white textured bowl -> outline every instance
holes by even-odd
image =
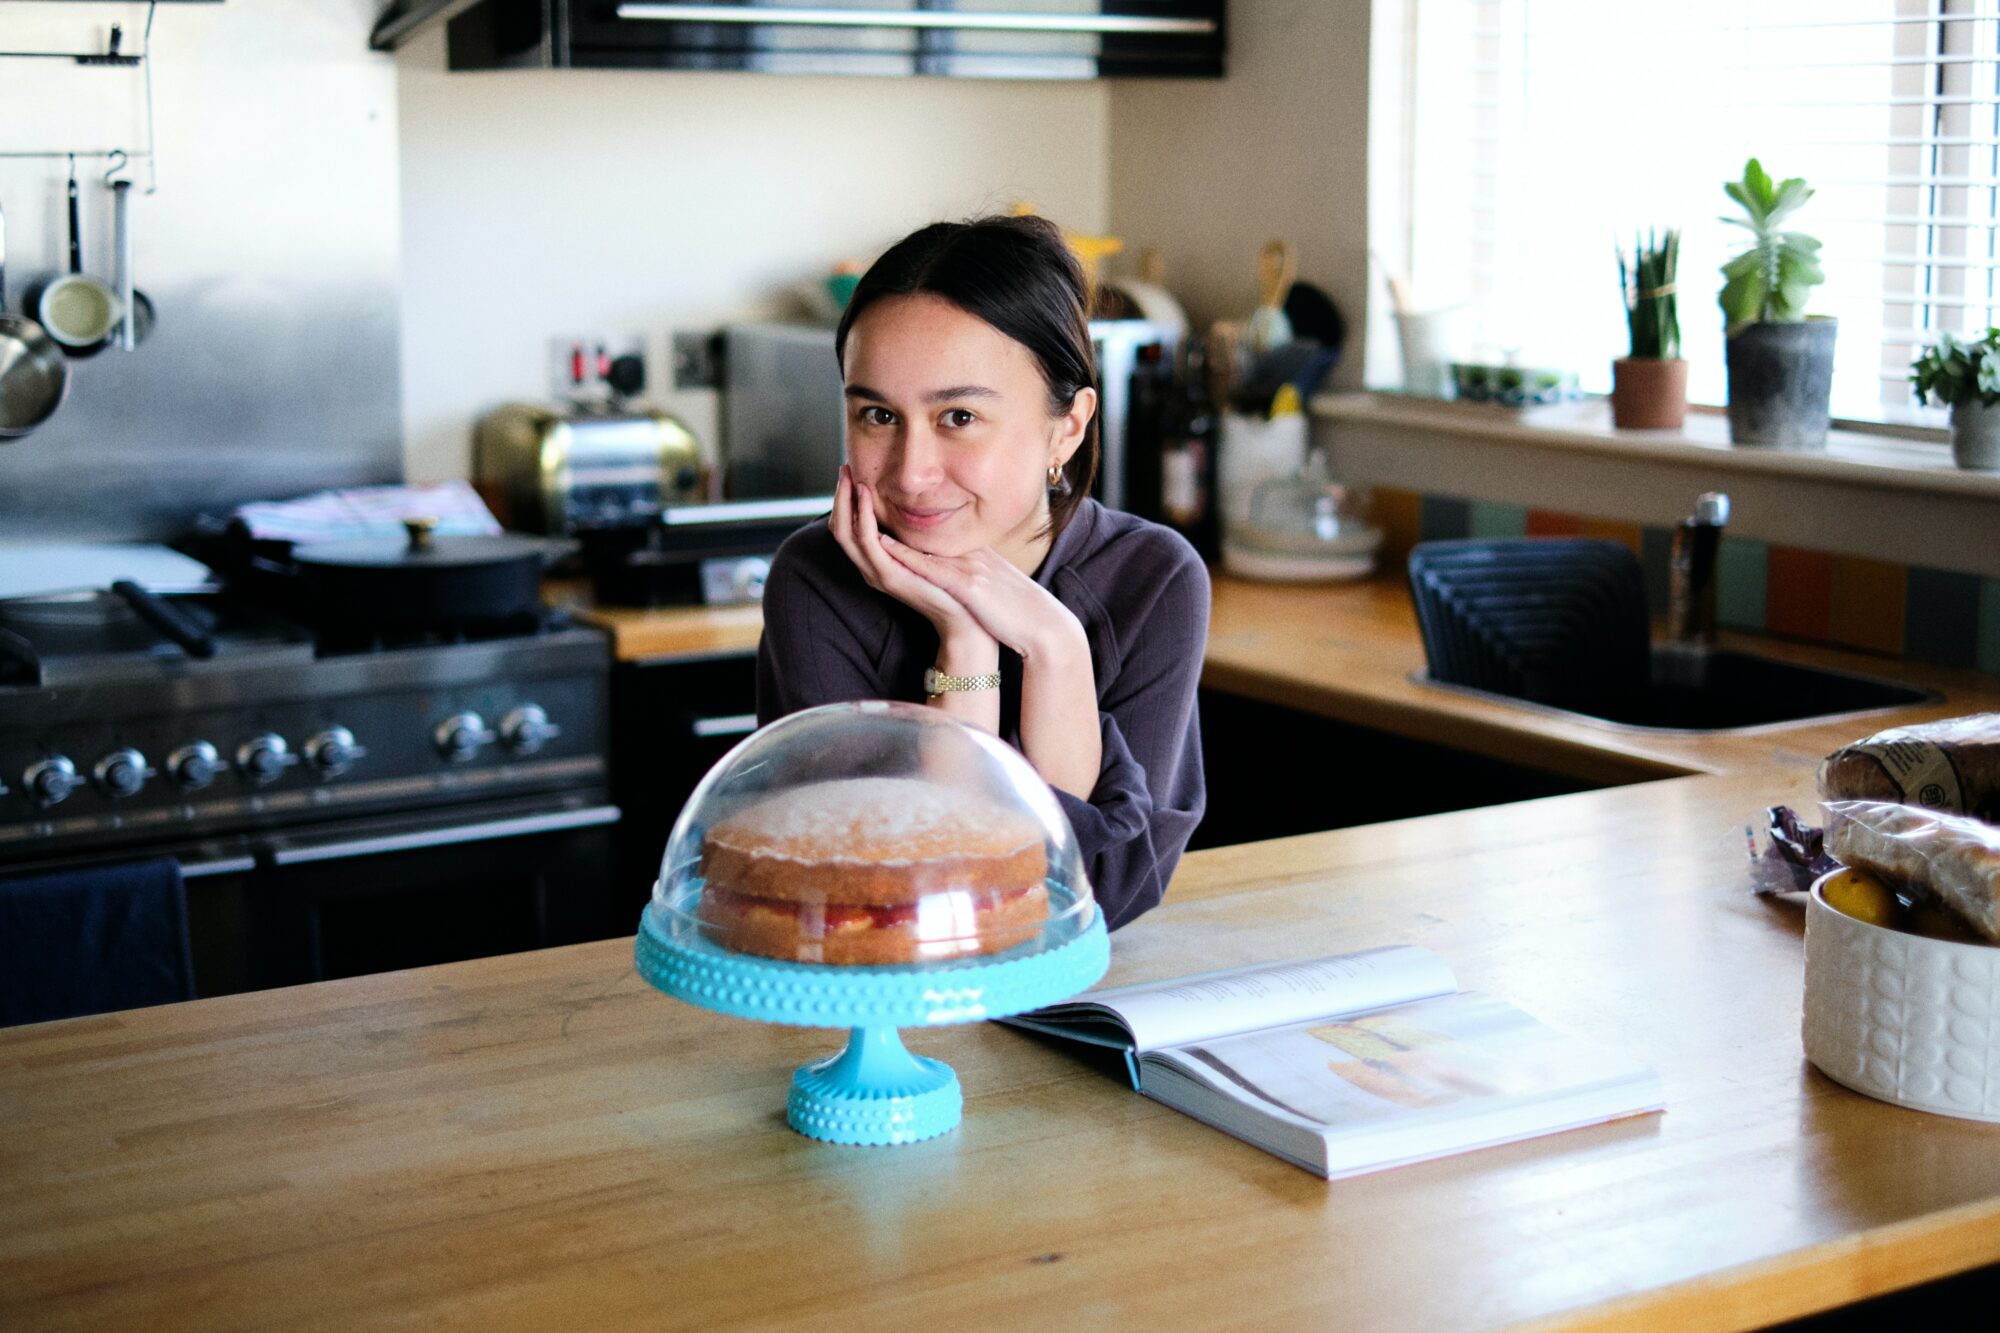
[[[1933,939],[1867,923],[1843,914],[1824,901],[1824,877],[1813,885],[1806,910],[1803,1038],[1806,1055],[1823,1073],[1849,1088],[1901,1106],[1963,1118],[2000,1122],[2000,947]]]

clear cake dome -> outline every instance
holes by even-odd
[[[850,966],[940,965],[1001,960],[1070,942],[1099,919],[1071,828],[1051,790],[1018,751],[929,707],[889,701],[825,705],[789,716],[755,733],[723,758],[695,789],[670,834],[650,909],[653,928],[680,944],[784,962]]]

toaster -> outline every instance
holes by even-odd
[[[512,530],[553,535],[648,525],[668,508],[704,500],[706,472],[698,443],[682,423],[662,410],[633,406],[509,404],[486,414],[475,427],[473,454],[473,482],[502,525]]]

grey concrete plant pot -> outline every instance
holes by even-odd
[[[2000,470],[2000,404],[1984,405],[1976,401],[1955,405],[1951,412],[1951,429],[1954,460],[1960,469],[1993,471]]]
[[[1834,317],[1811,317],[1798,322],[1751,323],[1727,338],[1728,414],[1733,444],[1799,449],[1823,448],[1830,419],[1830,395],[1834,352],[1838,323]]]

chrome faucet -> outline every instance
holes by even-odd
[[[1671,551],[1667,639],[1674,646],[1703,649],[1714,646],[1717,617],[1717,562],[1721,537],[1730,515],[1729,495],[1710,491],[1699,496],[1693,514],[1676,525]]]

